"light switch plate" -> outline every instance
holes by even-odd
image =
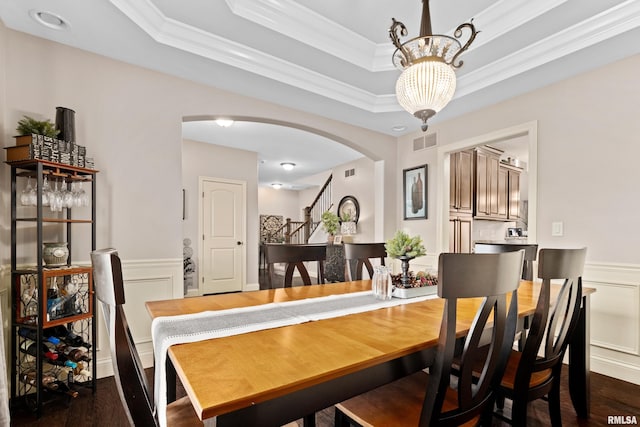
[[[552,226],[551,235],[556,237],[560,237],[563,236],[563,222],[552,222]]]

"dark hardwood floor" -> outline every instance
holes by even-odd
[[[118,396],[113,377],[97,380],[97,390],[95,394],[88,390],[81,390],[80,396],[72,400],[68,407],[60,404],[51,404],[45,407],[41,419],[36,419],[34,415],[19,409],[12,410],[12,426],[81,427],[87,426],[106,427],[128,426],[125,414]],[[562,414],[563,426],[608,426],[608,416],[615,415],[634,416],[640,421],[640,386],[601,375],[591,373],[591,417],[586,420],[578,419],[571,405],[566,384],[566,369],[564,369]],[[540,400],[529,404],[527,427],[546,427],[550,425],[546,402]],[[316,414],[317,427],[328,427],[333,426],[334,411],[332,406]],[[508,424],[495,420],[493,426],[502,426]],[[184,390],[179,386],[178,396],[184,396]],[[152,370],[148,370],[148,374],[152,378]],[[302,421],[297,422],[302,427]]]

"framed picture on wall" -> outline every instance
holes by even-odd
[[[404,208],[404,220],[421,219],[428,219],[427,192],[427,175],[428,167],[426,164],[420,166],[403,170],[403,186]]]

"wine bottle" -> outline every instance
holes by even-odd
[[[86,342],[79,336],[70,331],[64,326],[56,326],[56,327],[45,330],[45,335],[49,336],[53,335],[59,338],[66,344],[72,347],[84,347],[90,350],[91,344]]]
[[[35,371],[29,371],[20,375],[20,380],[24,383],[32,386],[36,385],[37,376]],[[42,385],[49,389],[54,390],[60,386],[56,382],[56,378],[50,375],[42,374]]]
[[[55,303],[60,296],[59,289],[57,283],[56,277],[52,277],[50,280],[49,286],[47,290],[47,311],[51,318],[57,318],[55,311],[51,309]]]
[[[32,356],[37,357],[39,353],[43,353],[45,357],[51,361],[54,361],[58,359],[58,353],[52,351],[43,343],[38,351],[37,343],[29,339],[25,339],[20,346],[20,351],[24,353]]]
[[[49,384],[52,384],[56,386],[56,388],[52,390],[49,386],[45,386],[49,389],[57,393],[65,394],[74,398],[78,396],[78,392],[70,388],[67,384],[68,383],[58,380],[56,380]]]
[[[48,360],[48,363],[52,364],[52,365],[69,367],[73,369],[77,368],[77,363],[71,360],[70,360],[63,356],[54,360]]]
[[[29,339],[33,341],[36,341],[37,337],[37,333],[35,330],[23,327],[18,328],[18,334],[23,337]],[[53,336],[44,336],[43,338],[47,341],[51,343],[56,345],[60,343],[60,341],[57,337]]]
[[[70,347],[66,347],[63,352],[68,359],[75,362],[83,361],[88,362],[92,360],[88,355],[88,353],[84,351],[79,348]]]

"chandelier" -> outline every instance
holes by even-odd
[[[464,61],[457,59],[473,42],[478,32],[473,25],[473,21],[459,25],[453,34],[455,38],[443,35],[432,35],[429,7],[429,0],[422,0],[423,6],[421,21],[420,36],[401,44],[400,36],[407,37],[407,30],[404,24],[392,18],[392,24],[389,30],[390,38],[397,49],[393,55],[393,64],[402,71],[396,83],[396,96],[399,103],[404,109],[422,121],[421,130],[426,131],[428,127],[427,120],[433,116],[448,104],[453,97],[456,87],[456,78],[454,70],[462,66]],[[459,40],[465,27],[472,33],[466,43],[462,45]]]

